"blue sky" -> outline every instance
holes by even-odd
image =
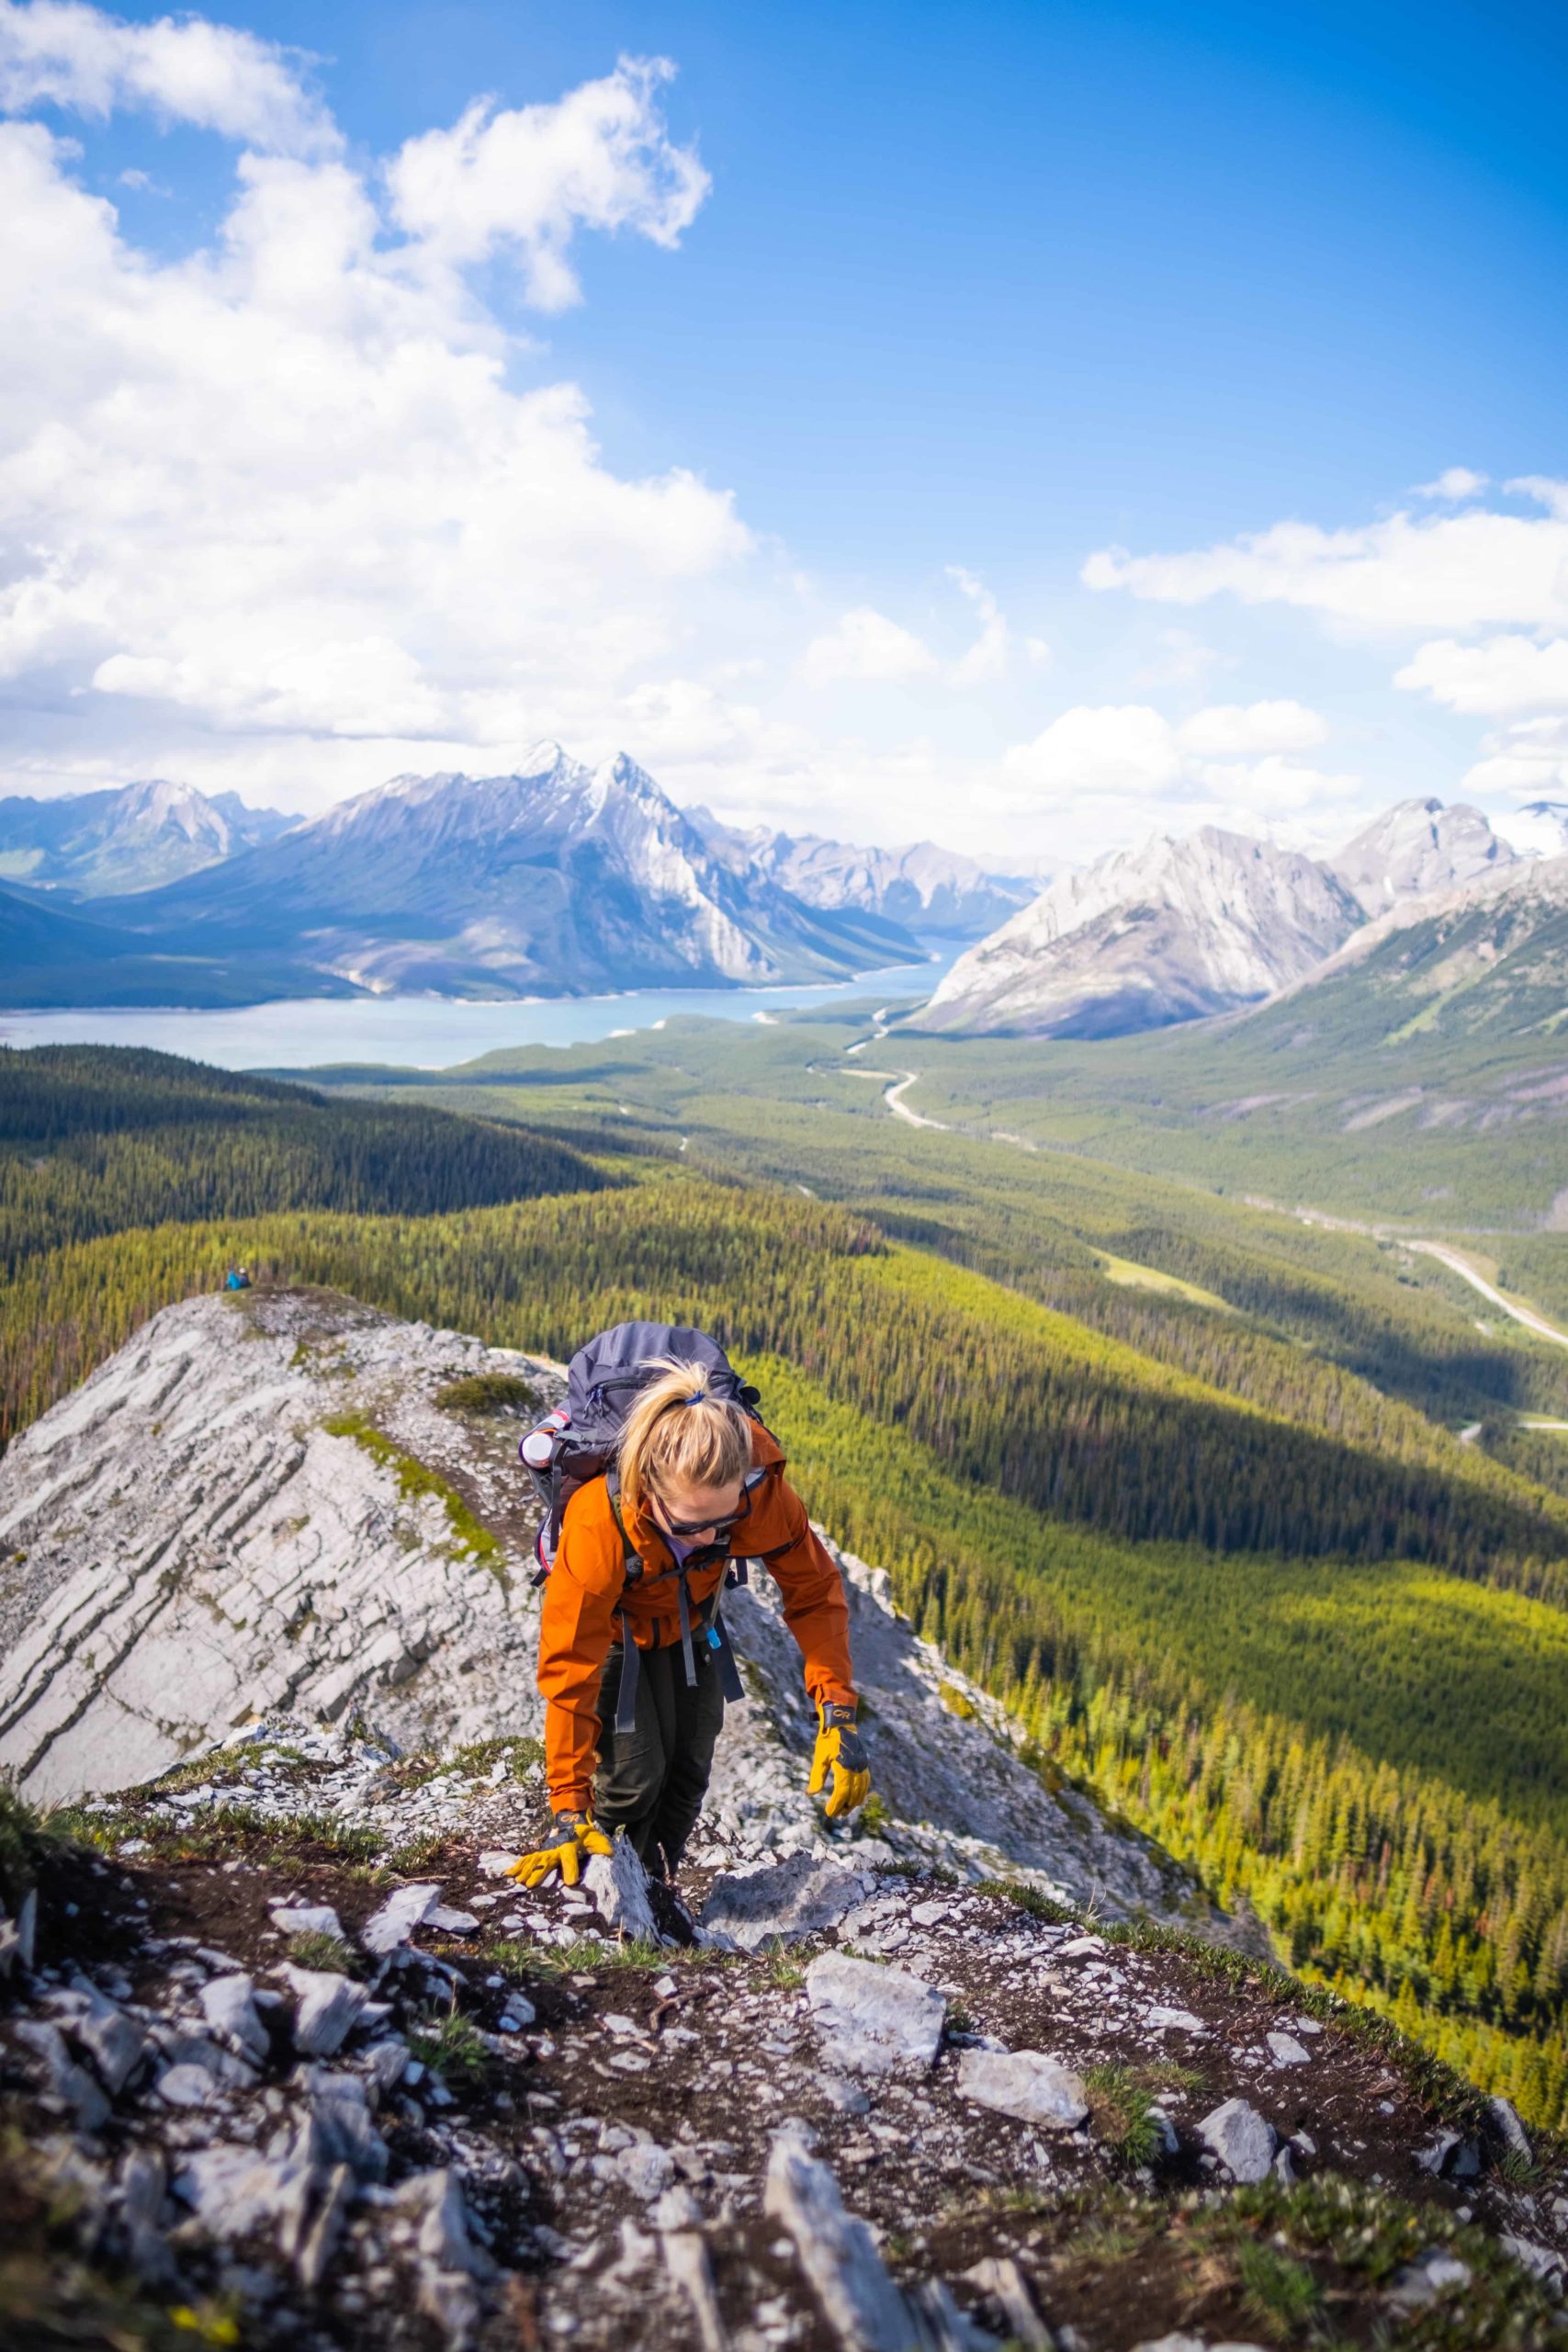
[[[6,789],[51,791],[158,771],[310,808],[409,767],[500,765],[545,733],[596,757],[624,743],[679,797],[815,828],[1071,857],[1210,818],[1326,842],[1399,793],[1479,797],[1500,821],[1522,801],[1568,797],[1568,463],[1562,422],[1567,19],[1538,7],[917,6],[378,6],[321,11],[260,5],[211,17],[235,39],[195,74],[135,6],[114,17],[0,0],[0,93],[28,149],[24,214],[78,289],[10,419],[12,644],[2,635]],[[55,487],[50,433],[86,453],[93,492]],[[613,87],[619,57],[670,60],[675,76]],[[177,427],[149,458],[160,397]],[[36,276],[13,299],[62,303]]]

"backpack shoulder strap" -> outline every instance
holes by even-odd
[[[645,1563],[630,1540],[622,1511],[618,1466],[613,1463],[604,1475],[609,1503],[622,1546],[624,1574],[627,1583],[636,1582],[642,1575]]]

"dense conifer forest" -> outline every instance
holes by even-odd
[[[118,1072],[104,1072],[104,1123],[48,1135],[48,1094],[7,1093],[9,1150],[17,1161],[174,1132],[249,1139],[265,1206],[201,1214],[197,1149],[167,1151],[163,1219],[107,1232],[114,1196],[88,1186],[85,1227],[62,1191],[18,1201],[0,1327],[6,1433],[43,1409],[164,1303],[211,1283],[241,1255],[259,1279],[331,1283],[393,1311],[561,1356],[598,1325],[635,1313],[705,1322],[749,1363],[813,1508],[851,1547],[892,1569],[900,1607],[1016,1712],[1043,1770],[1078,1780],[1194,1865],[1221,1900],[1250,1902],[1291,1964],[1382,2010],[1540,2121],[1568,2122],[1568,1502],[1545,1481],[1458,1438],[1440,1416],[1488,1395],[1552,1399],[1559,1369],[1479,1337],[1441,1289],[1369,1247],[1146,1188],[1139,1221],[1138,1180],[1010,1159],[947,1136],[889,1136],[862,1118],[779,1102],[775,1121],[708,1112],[701,1153],[581,1155],[494,1123],[549,1107],[543,1087],[475,1090],[488,1121],[442,1159],[454,1120],[431,1107],[317,1101],[237,1080],[232,1126],[214,1107],[231,1082],[197,1072],[188,1102],[173,1068],[166,1122],[112,1113]],[[403,1168],[434,1159],[428,1195],[369,1215],[328,1190],[366,1181],[348,1142],[359,1116],[410,1125]],[[531,1153],[529,1196],[497,1200],[493,1136]],[[618,1141],[593,1106],[556,1092],[550,1121]],[[270,1121],[289,1189],[264,1198]],[[314,1201],[289,1151],[315,1135]],[[572,1189],[543,1187],[553,1149]],[[835,1164],[842,1200],[812,1198]],[[839,1120],[859,1141],[834,1161]]]

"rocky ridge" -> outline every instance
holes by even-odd
[[[658,2344],[671,2352],[998,2352],[1007,2344],[1089,2352],[1301,2345],[1539,2347],[1563,2344],[1568,2202],[1560,2152],[1532,2147],[1506,2102],[1482,2102],[1379,2027],[1259,1962],[1145,1927],[1111,1926],[1020,1888],[888,1866],[867,1849],[716,1867],[735,1843],[719,1826],[678,1894],[649,1884],[624,1842],[575,1889],[524,1893],[500,1874],[545,1823],[536,1750],[501,1739],[462,1755],[402,1757],[373,1735],[284,1719],[252,1726],[151,1791],[95,1801],[69,1821],[75,1845],[6,1825],[8,1917],[0,1935],[0,2066],[14,2133],[0,2165],[0,2310],[17,2346],[208,2343],[453,2352],[567,2342],[603,2352]],[[440,1787],[448,1826],[430,1833],[428,1792]],[[39,1883],[20,1895],[18,1852]]]

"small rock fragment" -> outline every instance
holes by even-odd
[[[296,2269],[301,2284],[309,2293],[318,2290],[340,2239],[354,2189],[354,2172],[347,2163],[338,2165],[329,2176],[321,2204],[296,2255]]]
[[[288,1935],[323,1934],[343,1941],[344,1932],[335,1908],[330,1905],[291,1905],[283,1904],[271,1906],[269,1916],[273,1925]]]
[[[1258,2183],[1268,2177],[1275,2152],[1276,2136],[1272,2124],[1245,2101],[1233,2098],[1211,2111],[1197,2126],[1199,2135],[1240,2184]]]
[[[24,2019],[14,2028],[17,2041],[43,2062],[45,2096],[54,2098],[71,2110],[80,2131],[97,2132],[107,2120],[110,2110],[108,2100],[94,2077],[72,2060],[58,2028],[44,2020]]]
[[[1292,2035],[1279,2031],[1269,2031],[1266,2036],[1267,2043],[1272,2054],[1275,2064],[1280,2066],[1293,2066],[1310,2064],[1310,2052]]]
[[[365,1987],[340,1973],[306,1970],[286,1963],[281,1972],[299,1999],[293,2030],[296,2048],[306,2056],[330,2056],[339,2049],[355,2021],[366,1998]]]
[[[310,2070],[305,2082],[311,2113],[318,2127],[322,2153],[330,2161],[349,2165],[360,2177],[381,2180],[388,2170],[389,2150],[373,2122],[366,2086],[357,2076],[317,2065]]]
[[[708,2254],[701,2234],[694,2229],[672,2231],[663,2240],[665,2261],[671,2279],[691,2308],[702,2352],[729,2352],[730,2339],[722,2319]]]
[[[1208,2030],[1201,2019],[1188,2009],[1156,2004],[1148,2007],[1142,2012],[1143,2023],[1153,2031],[1177,2030],[1204,2035]]]
[[[1016,2261],[1009,2257],[986,2256],[962,2275],[1001,2308],[1010,2336],[1028,2352],[1054,2352],[1054,2339],[1040,2315],[1028,2285]]]
[[[87,2053],[110,2097],[117,2096],[138,2068],[147,2052],[147,2037],[141,2027],[94,1988],[87,1987],[83,1996],[85,2007],[71,2018],[68,2031]]]
[[[1388,2300],[1404,2311],[1423,2309],[1449,2291],[1468,2287],[1472,2275],[1469,2264],[1439,2248],[1428,2247],[1412,2262],[1402,2267],[1388,2282]]]
[[[435,1883],[410,1883],[396,1890],[366,1922],[359,1931],[359,1941],[371,1952],[383,1958],[406,1941],[440,1902],[443,1888]]]
[[[1485,2102],[1486,2116],[1506,2157],[1511,2157],[1527,2165],[1533,2162],[1531,2144],[1517,2110],[1510,2100],[1501,2096],[1491,2096]]]
[[[269,2056],[270,2041],[255,2005],[254,1980],[246,1974],[219,1976],[211,1980],[200,1990],[200,2005],[209,2026],[228,2042],[259,2064]]]
[[[1036,2051],[998,2052],[971,2048],[961,2052],[956,2084],[961,2097],[1049,2131],[1072,2130],[1088,2117],[1089,2106],[1083,2078],[1054,2058]]]

